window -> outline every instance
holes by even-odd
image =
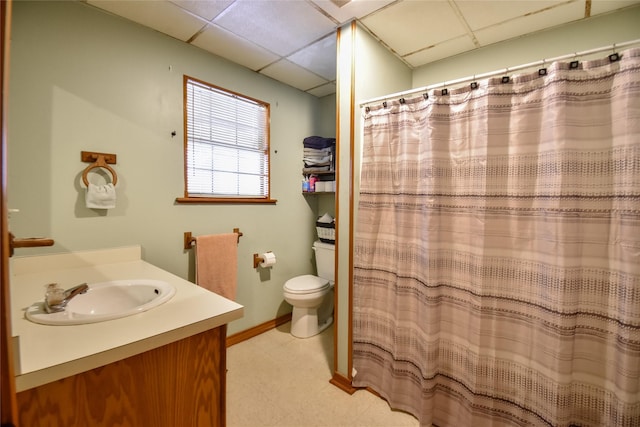
[[[177,202],[193,202],[197,203],[218,202],[237,202],[276,203],[270,196],[269,163],[269,104],[209,84],[184,75],[185,153],[185,198],[177,198]]]

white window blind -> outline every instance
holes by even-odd
[[[186,155],[186,179],[187,197],[228,198],[269,198],[269,171],[268,104],[262,103],[185,76],[187,138]]]

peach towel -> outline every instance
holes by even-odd
[[[237,244],[238,234],[234,233],[229,234],[209,235],[199,236],[195,238],[196,242],[196,284],[202,287],[231,300],[235,300],[237,281]]]

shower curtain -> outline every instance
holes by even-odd
[[[510,426],[640,426],[640,49],[631,49],[609,59],[551,64],[546,70],[507,78],[492,78],[445,93],[441,90],[371,106],[364,113],[363,154],[355,243],[353,297],[353,386],[373,388],[395,408],[414,414],[423,426],[456,427]]]

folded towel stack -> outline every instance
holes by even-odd
[[[304,139],[303,142],[304,147],[303,158],[304,165],[303,169],[303,173],[308,174],[313,173],[330,171],[334,170],[335,152],[335,138],[327,138],[316,136],[312,136]]]

